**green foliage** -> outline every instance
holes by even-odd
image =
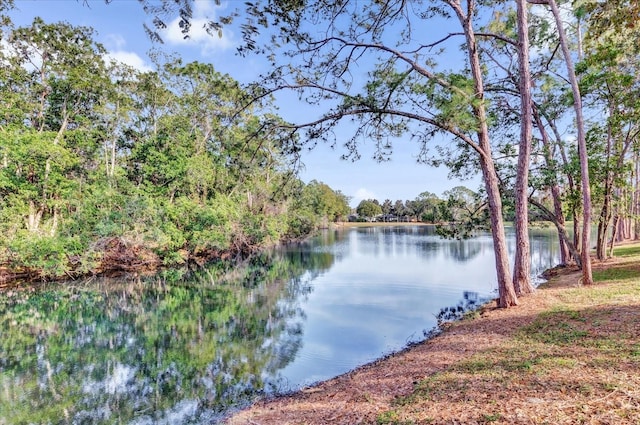
[[[465,239],[471,237],[476,230],[484,228],[488,225],[488,212],[485,201],[480,194],[462,186],[458,186],[444,193],[445,201],[438,204],[441,221],[446,223],[436,227],[436,232],[443,237],[461,239]]]
[[[371,219],[378,215],[382,214],[382,209],[378,202],[370,199],[368,200],[362,200],[357,207],[356,211],[359,216]]]
[[[140,73],[116,62],[106,66],[102,58],[104,48],[93,41],[93,30],[64,23],[48,24],[38,17],[30,26],[11,29],[3,39],[13,47],[0,53],[0,94],[4,100],[0,110],[0,229],[5,236],[0,242],[0,265],[30,271],[48,279],[122,265],[100,264],[108,255],[108,241],[116,241],[114,247],[131,251],[114,253],[116,259],[155,255],[159,264],[180,264],[193,259],[199,262],[223,255],[249,253],[292,237],[304,237],[326,222],[340,220],[349,213],[348,198],[315,180],[308,185],[296,180],[297,136],[278,129],[283,120],[271,113],[269,102],[245,108],[246,94],[232,77],[218,73],[211,64],[158,61],[157,72]],[[43,57],[38,70],[24,65]]]
[[[333,222],[343,219],[349,214],[350,210],[347,197],[339,191],[335,191],[325,184],[312,179],[303,189],[301,195],[300,208],[311,211],[316,216],[325,218]]]
[[[84,247],[79,242],[77,238],[63,238],[34,235],[27,232],[20,232],[6,244],[7,254],[7,261],[10,266],[18,269],[37,270],[44,277],[58,277],[64,275],[70,271],[69,256],[81,253]]]

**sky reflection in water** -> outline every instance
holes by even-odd
[[[462,300],[465,292],[475,293],[481,298],[495,296],[497,289],[492,241],[489,235],[482,235],[467,241],[444,240],[435,235],[433,227],[377,227],[348,229],[334,245],[308,246],[312,250],[328,250],[335,253],[338,259],[332,268],[313,280],[313,290],[301,306],[306,315],[302,345],[298,356],[280,373],[294,388],[338,375],[391,352],[401,349],[408,343],[423,339],[423,335],[436,325],[436,317],[441,308],[456,305]],[[557,263],[558,257],[552,232],[544,230],[532,234],[533,268],[537,273]],[[510,241],[510,249],[514,250],[514,243]]]
[[[317,239],[270,253],[233,270],[216,265],[185,275],[175,269],[150,279],[105,280],[46,285],[35,291],[15,291],[0,296],[0,425],[28,423],[157,424],[196,424],[215,423],[231,408],[243,405],[264,392],[285,391],[338,375],[422,338],[424,332],[434,327],[439,309],[460,303],[466,291],[484,298],[493,295],[496,288],[491,238],[485,234],[468,241],[439,240],[430,227],[411,226],[390,228],[356,228],[327,232]],[[538,272],[558,262],[555,236],[549,231],[532,232],[532,267]]]

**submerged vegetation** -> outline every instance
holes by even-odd
[[[2,40],[7,46],[0,54],[0,204],[0,274],[5,275],[56,278],[113,270],[151,268],[249,253],[281,241],[306,236],[322,224],[348,214],[348,198],[318,181],[305,184],[296,177],[300,151],[296,135],[265,124],[280,120],[267,100],[239,113],[245,94],[237,82],[208,64],[183,62],[157,54],[155,72],[140,72],[116,62],[105,63],[105,49],[93,40],[93,30],[64,23],[49,24],[37,18],[30,27],[13,28],[7,23],[2,30]]]

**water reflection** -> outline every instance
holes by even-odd
[[[231,406],[245,402],[264,387],[268,378],[294,358],[301,344],[303,313],[298,304],[311,290],[310,279],[304,277],[309,269],[320,270],[330,267],[333,258],[327,252],[283,259],[275,255],[267,259],[262,258],[236,269],[207,268],[182,279],[167,274],[151,280],[96,281],[65,288],[50,284],[34,292],[18,292],[0,298],[0,328],[2,335],[0,344],[0,424],[60,423],[125,423],[140,424],[211,423]]]
[[[441,240],[430,227],[407,226],[346,229],[342,231],[326,231],[319,238],[280,249],[235,268],[215,265],[199,271],[171,270],[150,279],[95,280],[71,285],[51,284],[34,290],[0,294],[0,424],[96,424],[214,424],[229,408],[247,403],[260,393],[289,390],[318,380],[330,378],[418,340],[434,326],[442,307],[473,304],[495,292],[495,277],[491,237],[485,234],[468,241]],[[552,232],[532,233],[532,268],[537,271],[556,264],[558,255]]]
[[[497,287],[491,235],[481,234],[473,239],[462,241],[441,239],[430,226],[385,227],[353,228],[344,232],[348,235],[335,246],[342,256],[330,270],[313,281],[314,290],[301,305],[306,314],[303,342],[298,356],[279,373],[280,378],[294,388],[335,376],[422,338],[437,324],[437,316],[443,307],[454,306],[457,311],[462,296],[463,311],[471,303],[496,295]],[[558,260],[552,232],[532,233],[532,248],[535,271],[555,265]],[[512,255],[516,245],[510,241]]]
[[[472,259],[482,251],[483,243],[482,241],[472,239],[467,241],[459,240],[453,240],[449,242],[448,246],[449,250],[449,254],[451,258],[458,262],[466,262]]]

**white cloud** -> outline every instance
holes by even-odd
[[[377,195],[373,192],[365,188],[359,188],[356,192],[352,200],[352,204],[357,205],[363,200],[368,199],[377,199]]]
[[[10,56],[16,53],[14,50],[9,44],[6,40],[5,38],[0,38],[0,57],[3,56]]]
[[[111,49],[118,50],[122,49],[126,45],[126,41],[124,37],[122,35],[118,34],[108,34],[105,38],[105,42],[103,43]]]
[[[119,34],[110,34],[106,36],[104,44],[107,48],[108,52],[105,56],[105,61],[108,62],[112,60],[130,66],[135,69],[142,72],[147,72],[153,69],[146,61],[146,60],[136,53],[132,51],[127,51],[125,48],[127,43],[125,38]]]
[[[208,34],[205,28],[206,24],[210,21],[215,21],[216,17],[216,10],[220,9],[210,0],[194,1],[193,17],[187,39],[179,26],[180,18],[176,17],[173,21],[169,22],[166,29],[160,32],[161,37],[168,43],[173,45],[195,47],[199,47],[202,55],[207,56],[216,51],[224,50],[233,47],[233,32],[228,28],[224,29],[220,38],[217,34]]]
[[[6,59],[19,57],[19,60],[22,67],[29,72],[32,72],[39,69],[42,65],[42,55],[35,49],[30,48],[28,51],[28,55],[29,59],[25,59],[7,40],[6,37],[0,37],[0,63]]]
[[[151,66],[147,64],[147,62],[136,53],[120,50],[122,51],[113,51],[106,54],[105,57],[107,61],[112,60],[128,65],[139,71],[143,72],[147,72],[152,70]]]

